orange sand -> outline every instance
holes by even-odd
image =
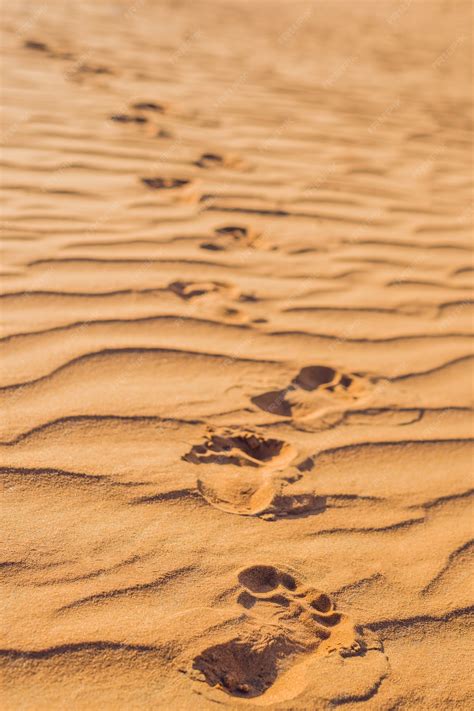
[[[33,711],[272,709],[295,711],[341,708],[392,711],[471,709],[469,651],[472,592],[472,446],[471,136],[470,3],[433,0],[300,2],[287,0],[48,0],[44,4],[15,0],[3,6],[3,204],[1,430],[4,542],[1,560],[3,709]]]

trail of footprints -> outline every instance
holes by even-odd
[[[203,242],[198,246],[202,249],[213,251],[224,251],[240,249],[276,250],[275,246],[271,244],[263,233],[245,225],[223,225],[215,229],[211,239]],[[118,123],[141,125],[150,123],[149,114],[164,114],[167,110],[164,105],[151,101],[139,101],[130,105],[131,113],[119,113],[109,116],[110,120]],[[182,177],[154,175],[150,176],[142,176],[138,179],[147,189],[161,191],[170,191],[173,195],[186,188],[193,188],[195,182],[191,179]],[[204,152],[191,164],[205,170],[217,168],[244,169],[246,164],[238,155],[225,155],[215,152]],[[166,129],[155,127],[154,137],[169,138],[173,136]],[[212,201],[215,196],[203,194],[199,196],[199,201],[206,204],[208,200]]]
[[[188,672],[196,682],[206,683],[210,687],[235,697],[248,698],[258,697],[269,690],[283,675],[290,675],[293,667],[304,662],[309,666],[335,653],[343,658],[366,654],[370,651],[383,658],[382,645],[376,637],[355,625],[351,618],[336,609],[335,604],[327,594],[311,586],[303,585],[291,571],[272,565],[260,564],[244,568],[238,574],[237,606],[242,610],[239,623],[227,633],[218,633],[216,641],[193,657]]]
[[[81,82],[87,75],[108,76],[113,75],[115,72],[108,66],[100,64],[95,64],[84,60],[82,56],[69,51],[62,51],[61,49],[53,48],[43,41],[32,39],[23,41],[23,47],[28,50],[38,52],[51,59],[61,60],[67,62],[72,62],[72,64],[66,66],[65,74],[68,79],[75,82]]]
[[[238,572],[239,587],[236,604],[241,610],[239,625],[230,638],[220,639],[195,655],[188,670],[192,679],[235,697],[252,698],[267,692],[283,674],[291,673],[291,668],[302,662],[336,654],[346,657],[365,654],[369,649],[381,654],[381,644],[356,627],[348,616],[338,611],[329,596],[313,587],[304,585],[289,571],[273,565],[253,565]],[[197,480],[197,489],[205,500],[214,507],[229,513],[268,518],[324,511],[324,501],[312,492],[298,491],[297,484],[305,467],[295,467],[298,453],[294,446],[279,439],[265,437],[251,430],[228,428],[220,430],[210,429],[202,442],[193,445],[183,459],[194,465],[205,465]],[[302,368],[286,387],[251,397],[251,404],[270,415],[298,420],[313,417],[329,408],[344,408],[369,390],[370,382],[363,374],[341,372],[325,365],[313,365]],[[216,228],[211,238],[199,244],[200,249],[212,251],[247,249],[275,249],[259,231],[240,225],[224,225]],[[239,295],[234,287],[220,282],[173,281],[168,288],[185,301],[211,294],[221,299],[251,300],[252,296]],[[108,119],[119,124],[152,125],[155,137],[170,138],[172,133],[155,125],[153,118],[166,112],[166,106],[152,101],[138,101],[129,106],[130,111],[113,114]],[[143,186],[154,191],[180,191],[193,185],[191,179],[166,176],[146,176],[138,178]],[[203,152],[193,163],[202,170],[217,168],[243,168],[243,162],[236,156],[226,156],[213,152]],[[24,47],[55,58],[75,59],[50,49],[45,43],[29,40]],[[109,68],[82,64],[75,68],[75,78],[84,73],[107,74]],[[222,466],[230,469],[223,477]],[[200,201],[205,202],[209,196],[203,195]]]
[[[387,662],[381,644],[369,631],[357,627],[350,617],[338,610],[329,595],[306,583],[293,571],[280,565],[264,563],[243,568],[238,572],[235,598],[225,611],[230,616],[223,625],[216,624],[216,608],[211,609],[209,630],[187,656],[185,672],[202,693],[210,693],[213,703],[238,702],[263,697],[293,709],[292,700],[301,683],[301,676],[319,680],[310,691],[316,696],[328,675],[335,672],[332,688],[340,686],[344,680],[344,668],[368,661],[364,669],[376,690],[384,675]],[[196,474],[196,487],[202,497],[211,507],[230,514],[268,519],[321,513],[325,508],[325,499],[306,489],[304,473],[313,465],[302,460],[296,447],[280,438],[269,436],[262,427],[252,429],[232,426],[227,428],[209,428],[202,440],[193,444],[183,458]],[[249,417],[257,414],[269,423],[283,423],[286,428],[322,419],[329,413],[342,413],[353,408],[371,392],[375,381],[364,373],[342,371],[325,364],[308,364],[274,389],[249,395]],[[212,209],[215,194],[199,194],[196,188],[199,177],[204,181],[213,171],[246,169],[242,159],[210,149],[196,152],[190,163],[195,174],[140,175],[135,178],[141,190],[170,203],[185,199],[195,200],[203,211]],[[244,313],[230,307],[237,301],[253,300],[252,295],[241,294],[234,286],[222,282],[177,280],[169,282],[168,288],[183,304],[208,304],[213,315],[219,307],[243,321],[251,321]],[[171,139],[176,134],[167,125],[168,106],[144,99],[122,107],[108,117],[118,131],[135,131],[155,139]],[[277,250],[260,230],[230,221],[211,230],[209,236],[196,238],[196,248],[213,253]],[[37,55],[65,61],[68,81],[102,81],[116,73],[110,67],[83,61],[80,56],[57,50],[40,41],[28,40],[23,46]],[[312,695],[310,708],[320,706]],[[328,660],[336,661],[337,666],[325,665]],[[375,656],[382,662],[370,665]],[[285,679],[284,689],[278,683]]]

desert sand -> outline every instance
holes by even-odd
[[[2,709],[34,711],[272,709],[295,711],[341,708],[355,710],[472,709],[472,582],[472,215],[470,3],[432,0],[302,2],[286,0],[48,0],[44,3],[14,0],[3,7],[3,244],[1,304],[1,472],[4,485],[1,614]]]

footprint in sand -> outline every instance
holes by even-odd
[[[261,233],[249,227],[232,225],[228,226],[223,226],[215,229],[214,234],[214,240],[201,243],[200,248],[215,251],[220,251],[239,248],[254,249],[264,249],[268,247]]]
[[[215,153],[204,153],[193,163],[197,166],[202,168],[206,168],[221,167],[225,165],[225,159],[222,155]]]
[[[73,81],[80,82],[86,75],[113,75],[115,72],[108,66],[83,62],[80,57],[76,57],[72,52],[52,49],[49,45],[41,41],[33,40],[25,40],[23,46],[28,49],[45,53],[49,58],[62,60],[73,61],[73,65],[66,69],[65,74],[67,78]]]
[[[359,399],[368,390],[369,379],[359,374],[342,372],[327,366],[318,365],[305,367],[296,375],[288,386],[284,389],[266,392],[251,399],[252,403],[261,409],[274,415],[291,418],[305,418],[319,414],[335,407],[342,407]]]
[[[202,153],[200,157],[193,163],[198,167],[206,169],[223,167],[221,168],[239,168],[243,167],[243,161],[235,155],[224,155],[217,153],[208,152],[206,153]]]
[[[130,124],[141,125],[145,127],[145,135],[152,137],[171,137],[171,133],[162,128],[159,129],[156,122],[156,114],[162,114],[166,113],[166,108],[162,105],[152,101],[138,101],[129,105],[130,112],[117,113],[110,116],[110,120],[116,122],[124,124]],[[156,187],[167,187],[165,184],[161,186],[157,185]],[[148,187],[155,187],[154,184]]]
[[[158,128],[154,134],[154,137],[164,139],[170,139],[174,137],[174,135],[170,130],[163,128]]]
[[[163,105],[152,101],[139,101],[131,104],[131,108],[137,111],[151,112],[158,113],[164,113],[166,109]]]
[[[189,300],[194,298],[211,294],[221,296],[227,298],[237,298],[239,293],[237,288],[223,282],[204,282],[182,281],[176,281],[169,284],[168,288],[184,300]]]
[[[210,433],[204,442],[193,446],[189,453],[184,456],[184,460],[198,464],[204,463],[231,464],[239,467],[244,466],[258,468],[264,466],[267,471],[281,468],[294,458],[296,452],[292,446],[278,439],[266,439],[261,436],[249,431],[235,432],[231,430],[223,430],[222,433]]]
[[[102,65],[98,65],[86,63],[81,63],[71,70],[65,73],[70,76],[79,79],[84,75],[113,75],[114,71],[110,68],[106,66]]]
[[[204,682],[215,690],[237,697],[246,698],[258,697],[275,685],[273,692],[279,698],[292,698],[309,684],[314,684],[314,671],[327,672],[323,661],[332,655],[343,659],[336,668],[340,674],[344,664],[350,664],[348,657],[366,656],[370,649],[380,657],[382,646],[378,640],[355,625],[351,618],[337,610],[329,595],[310,586],[303,585],[296,575],[288,569],[271,565],[255,565],[242,569],[238,575],[239,587],[236,604],[242,612],[229,623],[229,630],[219,630],[212,644],[193,657],[190,674],[195,681]]]
[[[236,431],[228,429],[218,432],[211,430],[203,442],[193,446],[189,452],[183,456],[183,460],[197,465],[206,464],[203,473],[197,478],[197,489],[204,499],[213,506],[228,513],[251,516],[259,516],[267,520],[273,520],[278,517],[304,515],[323,512],[326,505],[325,499],[301,488],[298,482],[302,477],[301,472],[292,465],[297,455],[297,449],[290,444],[278,439],[266,438],[249,431]],[[222,466],[226,466],[226,471],[222,472]]]
[[[159,190],[163,189],[168,190],[180,188],[189,185],[191,181],[186,179],[181,179],[169,177],[142,177],[140,179],[142,183],[150,189]]]
[[[115,114],[110,116],[110,120],[115,122],[124,123],[145,124],[149,120],[145,117],[140,115],[120,113],[121,114]]]
[[[34,40],[25,40],[23,44],[25,48],[46,53],[52,52],[49,47],[46,43],[40,41]]]
[[[252,295],[242,295],[237,287],[223,282],[201,282],[176,280],[168,285],[168,289],[185,301],[196,301],[199,317],[208,312],[211,317],[216,317],[226,322],[243,324],[248,323],[263,323],[265,319],[252,319],[248,312],[235,306],[236,302],[253,301]]]
[[[74,60],[75,56],[72,52],[64,51],[53,50],[49,45],[41,41],[33,40],[25,40],[23,46],[28,49],[41,52],[46,54],[49,58],[65,60]]]

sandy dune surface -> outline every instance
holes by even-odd
[[[287,0],[14,0],[3,5],[2,289],[1,298],[0,443],[4,489],[1,584],[3,702],[4,710],[270,709],[304,711],[336,708],[382,710],[472,709],[472,571],[472,215],[470,2],[433,0],[300,2]]]

